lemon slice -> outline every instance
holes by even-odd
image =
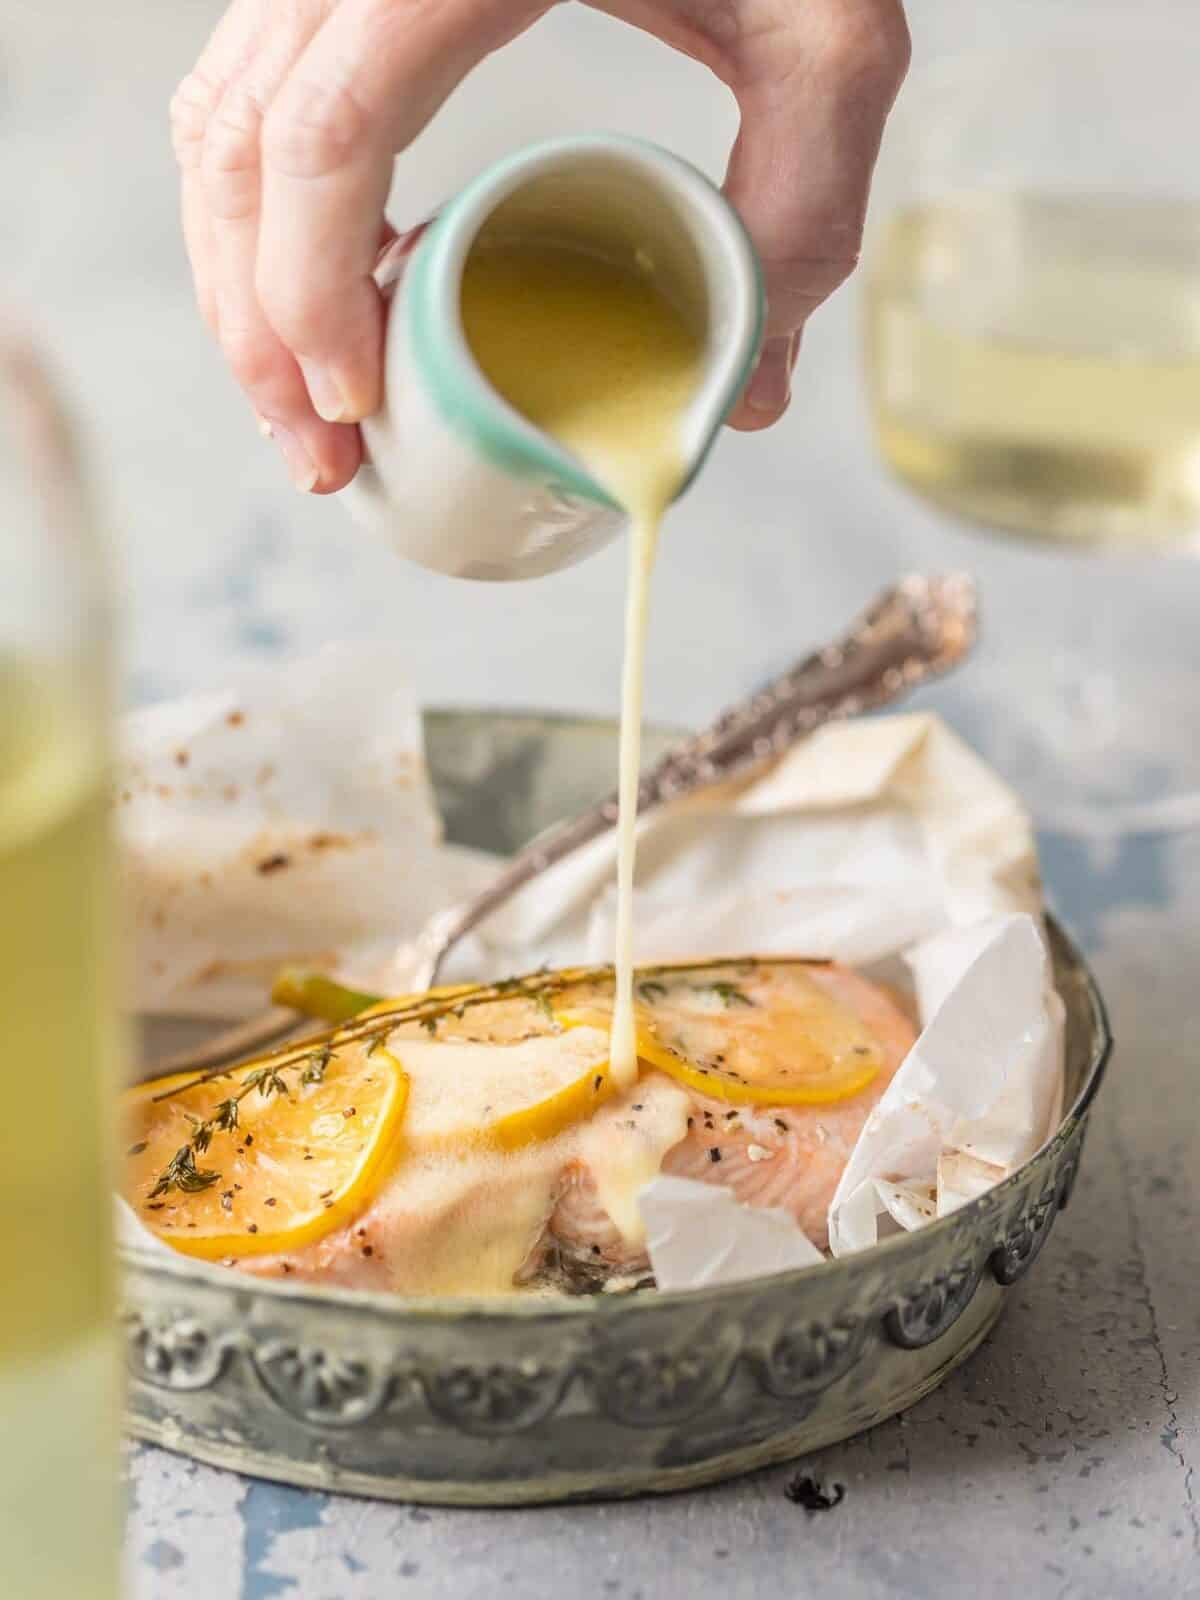
[[[650,1030],[638,1032],[638,1057],[683,1085],[711,1098],[732,1104],[771,1106],[830,1104],[853,1097],[869,1085],[881,1069],[882,1055],[867,1045],[863,1056],[851,1057],[822,1057],[804,1049],[774,1070],[768,1065],[761,1074],[749,1079],[740,1069],[689,1060]]]
[[[193,1153],[186,1187],[154,1193],[159,1178],[177,1153],[194,1139],[197,1125],[217,1115],[219,1106],[242,1088],[246,1074],[241,1071],[197,1085],[166,1099],[156,1098],[188,1081],[188,1074],[156,1080],[128,1091],[124,1098],[128,1148],[123,1160],[121,1191],[140,1219],[165,1242],[183,1252],[209,1259],[252,1256],[296,1249],[326,1235],[361,1214],[397,1157],[408,1094],[407,1076],[389,1051],[348,1049],[330,1056],[320,1082],[301,1082],[301,1071],[289,1069],[281,1074],[288,1091],[264,1097],[256,1087],[238,1103],[236,1128],[215,1130],[207,1149]]]
[[[699,973],[681,969],[663,969],[639,985],[642,998],[634,1009],[638,1059],[698,1093],[731,1104],[770,1106],[831,1104],[859,1094],[876,1077],[884,1063],[883,1046],[857,1016],[811,978],[799,963],[760,964],[747,971],[718,967]],[[605,1028],[611,1010],[602,1003],[562,1011],[558,1018],[563,1027]]]
[[[614,1091],[609,1069],[607,1031],[581,1027],[568,1032],[542,1034],[511,1043],[392,1037],[390,1043],[412,1085],[405,1130],[406,1144],[415,1153],[482,1145],[508,1151],[554,1137],[572,1125],[588,1118]]]

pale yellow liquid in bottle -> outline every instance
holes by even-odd
[[[911,210],[895,218],[877,245],[866,284],[867,354],[876,433],[884,455],[901,478],[959,515],[1053,540],[1146,542],[1193,537],[1200,525],[1200,207],[1194,201],[1016,194],[975,195]]]
[[[632,991],[633,891],[644,653],[649,585],[661,517],[679,487],[684,470],[680,422],[699,385],[703,360],[703,340],[646,274],[577,250],[535,239],[478,246],[465,267],[461,303],[466,338],[483,373],[514,408],[569,449],[631,517],[621,712],[616,986],[611,1067],[619,1084],[631,1084],[636,1073]]]
[[[110,1150],[116,1030],[108,777],[94,732],[95,712],[73,705],[74,694],[0,658],[0,1011],[4,1028],[0,1128],[0,1594],[28,1600],[117,1600],[120,1511],[117,1478],[119,1403],[117,1328],[114,1302]]]

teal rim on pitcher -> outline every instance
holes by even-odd
[[[713,282],[724,285],[728,311],[720,340],[714,340],[709,323],[702,382],[683,418],[687,470],[675,498],[686,490],[704,462],[721,427],[747,382],[759,352],[765,317],[765,291],[757,254],[737,213],[707,177],[689,163],[651,143],[626,136],[597,134],[545,141],[506,158],[477,177],[438,216],[416,248],[406,274],[405,317],[411,356],[434,406],[449,426],[468,437],[481,456],[509,475],[535,479],[582,499],[619,510],[614,499],[568,450],[526,418],[494,389],[475,362],[462,326],[459,298],[463,268],[480,231],[498,205],[528,180],[582,157],[617,157],[638,178],[671,195],[702,263],[711,310]]]

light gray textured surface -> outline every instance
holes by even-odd
[[[1200,1590],[1200,1294],[1196,1287],[1200,1201],[1195,982],[1200,954],[1200,832],[1085,844],[1052,829],[1043,836],[1049,881],[1064,915],[1087,939],[1112,1008],[1119,1046],[1072,1205],[994,1337],[943,1389],[908,1414],[808,1465],[847,1491],[836,1510],[809,1515],[784,1499],[788,1470],[664,1502],[531,1512],[437,1512],[358,1503],[243,1481],[145,1448],[131,1451],[130,1586],[138,1600],[376,1599],[386,1593],[455,1597],[844,1596],[1183,1596]],[[299,500],[219,367],[188,301],[165,126],[165,102],[219,8],[214,2],[11,0],[0,19],[0,259],[49,335],[90,419],[127,552],[131,697],[142,699],[227,676],[239,660],[357,633],[403,637],[427,699],[612,710],[616,696],[621,557],[616,549],[572,573],[518,590],[460,587],[404,567],[358,540],[335,505]],[[858,384],[850,292],[812,323],[789,420],[767,438],[726,440],[665,540],[649,664],[648,712],[666,721],[696,720],[844,620],[881,582],[905,567],[970,566],[983,582],[989,635],[981,660],[963,680],[930,697],[1051,810],[1065,787],[1152,794],[1198,759],[1200,575],[1190,561],[1077,561],[983,538],[945,522],[884,479],[871,457]],[[413,221],[493,151],[547,132],[598,125],[649,133],[718,172],[733,114],[697,69],[608,22],[571,7],[476,76],[400,169],[395,217]],[[1013,0],[990,10],[913,0],[918,56],[1055,17],[1086,23],[1122,7],[1079,0]],[[1076,652],[1106,652],[1130,691],[1103,694],[1089,717],[1062,688]],[[1195,39],[1195,0],[1162,1],[1161,14]],[[1049,774],[1038,741],[1063,754]]]

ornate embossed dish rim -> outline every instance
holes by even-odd
[[[1050,934],[1057,981],[1067,1005],[1067,1110],[1054,1137],[1018,1173],[950,1216],[852,1257],[717,1290],[555,1299],[400,1299],[378,1293],[253,1280],[204,1263],[131,1248],[123,1250],[129,1372],[128,1426],[133,1433],[208,1461],[298,1484],[438,1503],[503,1504],[678,1489],[804,1453],[864,1428],[915,1401],[980,1342],[1000,1312],[1005,1289],[1032,1266],[1072,1188],[1089,1110],[1112,1046],[1100,995],[1070,937],[1051,919]],[[610,767],[612,726],[585,720],[461,712],[427,719],[431,763],[452,838],[507,850],[565,811]]]

